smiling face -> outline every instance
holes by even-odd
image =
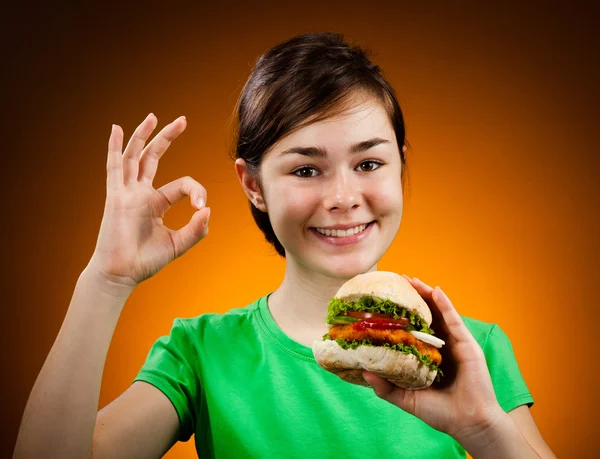
[[[390,246],[400,226],[403,207],[400,154],[394,131],[384,107],[375,98],[354,99],[357,105],[340,115],[305,126],[283,138],[271,147],[261,163],[260,174],[264,203],[276,236],[286,250],[286,262],[297,264],[299,268],[335,278],[349,278],[372,269]]]

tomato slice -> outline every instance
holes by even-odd
[[[353,329],[357,331],[363,331],[367,329],[389,330],[394,329],[406,329],[410,323],[409,319],[403,318],[397,319],[376,319],[369,318],[358,321],[352,324]]]
[[[401,317],[395,319],[392,315],[364,312],[349,311],[344,315],[362,320],[353,324],[353,328],[356,330],[364,330],[368,328],[377,329],[406,329],[410,324],[410,319]]]

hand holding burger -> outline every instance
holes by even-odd
[[[349,287],[362,295],[365,291],[362,287],[354,287],[361,278],[367,285],[377,278],[377,285],[387,276],[390,280],[388,290],[373,287],[368,291],[370,295],[379,299],[378,304],[386,304],[386,299],[398,306],[402,304],[402,297],[392,294],[399,291],[405,292],[405,300],[404,309],[419,311],[428,328],[432,323],[444,339],[445,368],[451,367],[451,376],[445,376],[441,385],[428,387],[435,378],[434,367],[416,357],[402,357],[396,353],[390,354],[391,344],[370,346],[376,350],[365,351],[369,346],[352,344],[346,350],[332,339],[331,332],[337,324],[333,324],[328,335],[313,344],[313,352],[319,365],[348,381],[361,384],[359,377],[366,379],[377,396],[415,416],[434,428],[451,436],[470,452],[480,451],[500,437],[510,438],[515,432],[506,432],[514,427],[514,423],[498,404],[483,351],[444,292],[439,287],[433,288],[417,279],[392,273],[384,274],[373,272],[354,277],[342,286],[330,304],[328,322],[332,312],[337,313],[336,302],[352,303],[359,295],[347,297]],[[398,277],[405,279],[429,308],[413,307],[419,303],[405,284]],[[417,318],[410,321],[413,327],[422,326],[421,332],[428,332]],[[439,365],[433,351],[428,355],[434,365]],[[344,354],[350,350],[360,351],[362,347],[361,354]],[[426,390],[410,390],[419,387]],[[336,348],[331,341],[338,344]]]

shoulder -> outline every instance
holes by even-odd
[[[491,348],[499,346],[506,346],[511,347],[510,341],[508,337],[498,324],[494,323],[490,323],[464,316],[461,316],[465,324],[476,340],[485,351]]]
[[[258,349],[260,341],[260,328],[257,324],[260,298],[243,307],[233,308],[224,313],[204,313],[194,317],[175,319],[171,333],[173,344],[180,352],[190,355],[192,360],[206,368],[210,368],[214,371],[239,359]]]
[[[181,331],[190,336],[198,337],[207,332],[212,332],[221,333],[237,329],[241,326],[246,326],[252,322],[254,316],[258,310],[260,298],[243,307],[233,308],[224,313],[204,313],[193,317],[185,318],[176,318],[173,323],[172,331],[176,330]]]
[[[508,362],[512,362],[516,359],[512,343],[507,335],[498,324],[485,322],[467,317],[461,316],[465,324],[481,347],[484,353],[488,365],[503,362],[503,365]]]
[[[479,320],[469,317],[460,315],[466,326],[479,344],[483,347],[486,343],[495,328],[498,328],[498,325],[494,323],[490,323]]]
[[[465,324],[481,347],[485,356],[486,363],[498,402],[506,413],[521,405],[533,405],[534,401],[521,373],[510,339],[498,324],[489,323],[466,317],[461,316]]]

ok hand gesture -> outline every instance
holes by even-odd
[[[147,140],[157,124],[157,118],[151,113],[136,129],[123,152],[123,132],[120,126],[113,125],[108,147],[107,176],[107,192],[104,213],[95,250],[87,269],[91,269],[113,284],[131,288],[154,275],[168,263],[183,254],[207,235],[210,208],[205,208],[207,194],[203,186],[190,177],[182,177],[155,190],[153,183],[159,160],[173,141],[182,133],[186,126],[186,118],[181,116],[166,126],[146,145]],[[189,223],[177,231],[167,228],[163,223],[162,217],[171,206],[186,196],[190,197],[192,205],[197,209]]]

